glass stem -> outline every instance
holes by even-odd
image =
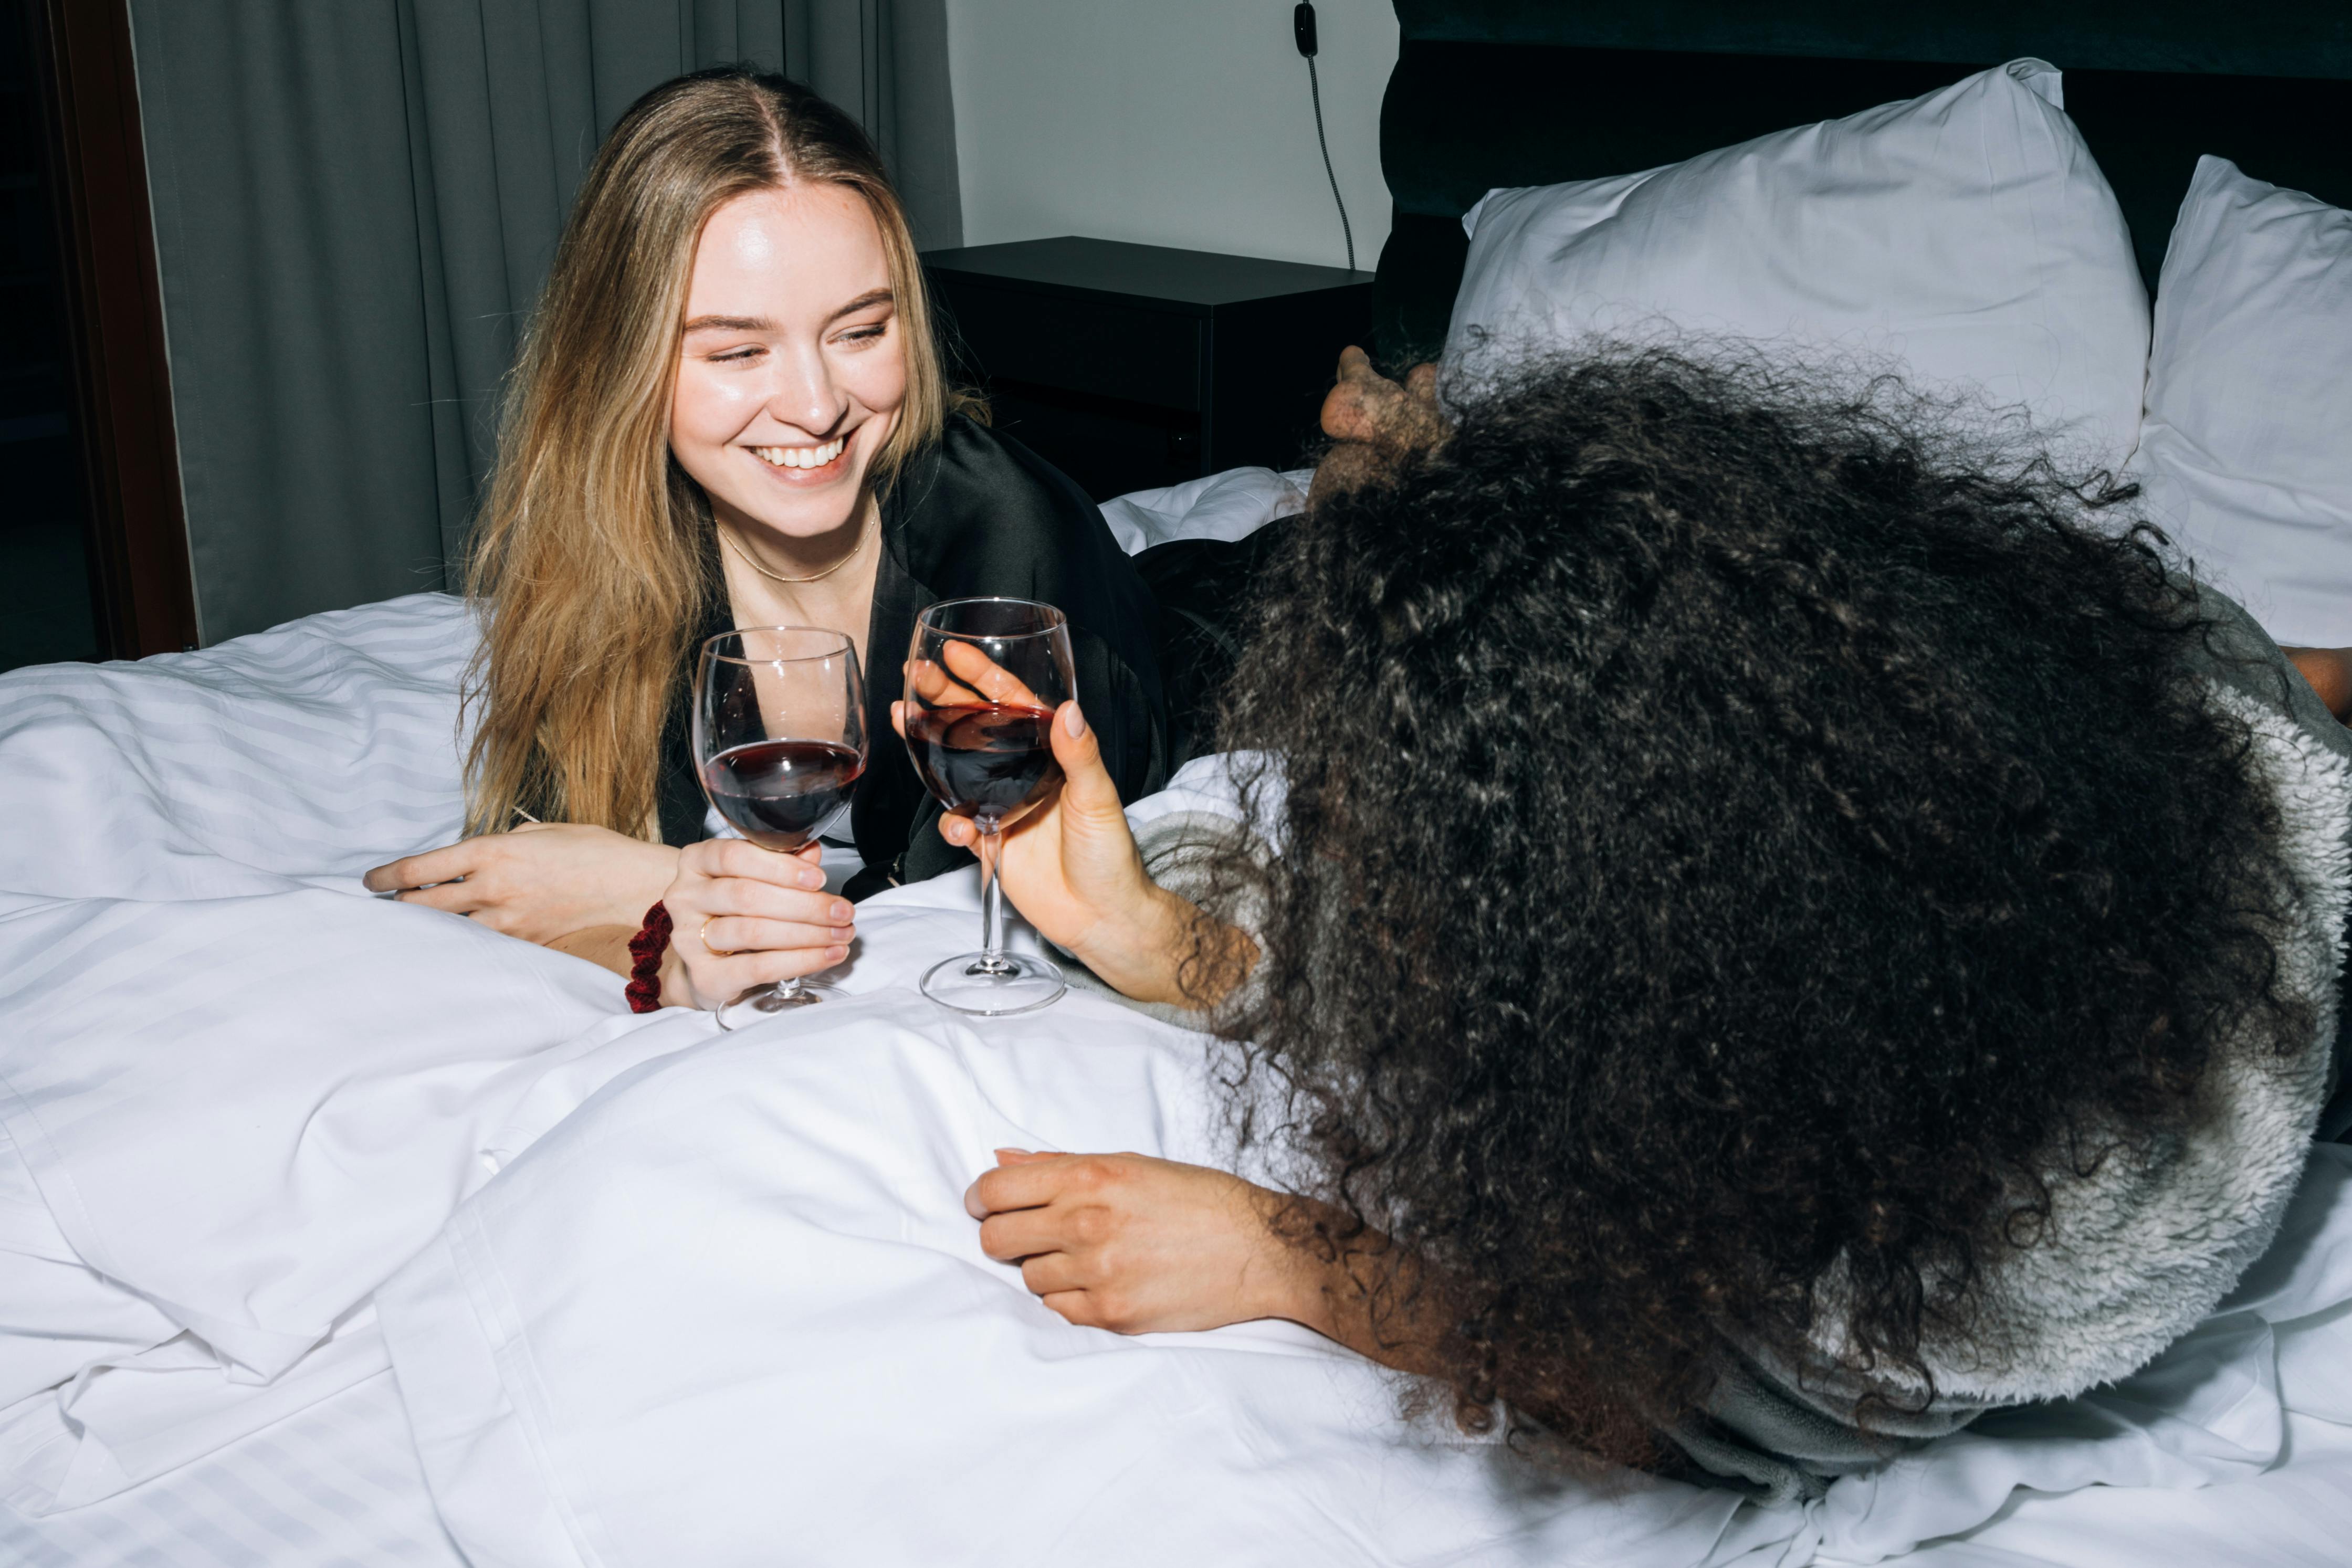
[[[800,977],[792,977],[772,983],[771,989],[775,996],[788,998],[798,995],[802,989],[802,980]]]
[[[993,823],[977,824],[980,834],[978,850],[982,871],[983,903],[983,948],[977,972],[1003,974],[1009,967],[1003,956],[1004,922],[1002,885],[996,873],[999,835]]]

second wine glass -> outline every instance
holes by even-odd
[[[1052,1004],[1066,988],[1060,969],[1042,956],[1005,951],[1003,889],[997,874],[1002,831],[1045,800],[1063,776],[1050,747],[1055,711],[1075,695],[1075,673],[1066,620],[1053,605],[1013,599],[974,598],[938,603],[922,612],[913,633],[901,718],[913,765],[932,794],[949,812],[971,818],[978,831],[984,911],[983,948],[946,960],[925,974],[920,988],[934,1000],[957,1010],[983,1017],[1024,1013]]]
[[[785,626],[734,630],[706,640],[698,664],[692,712],[694,755],[706,796],[716,813],[754,844],[784,855],[803,850],[848,800],[867,762],[865,686],[853,643],[842,633],[818,628]],[[794,978],[751,988],[725,1004],[716,1015],[722,1028],[732,1029],[763,1016],[816,1001],[822,989]]]

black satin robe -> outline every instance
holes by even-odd
[[[1043,601],[1061,608],[1070,623],[1079,701],[1123,799],[1130,801],[1162,787],[1169,768],[1168,723],[1153,643],[1158,614],[1153,600],[1095,506],[1071,480],[1018,443],[959,414],[949,419],[940,444],[910,463],[881,501],[881,551],[866,643],[869,762],[853,797],[851,827],[866,869],[845,889],[852,898],[971,864],[970,853],[947,845],[935,831],[940,809],[926,791],[889,720],[890,704],[902,695],[902,666],[918,614],[934,602],[967,597],[1001,596]],[[665,842],[678,846],[705,838],[705,802],[690,753],[689,706],[695,653],[703,639],[732,628],[731,615],[722,590],[687,657],[675,688],[662,743],[658,815]],[[720,581],[714,538],[708,569]]]

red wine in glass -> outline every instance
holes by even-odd
[[[788,853],[803,849],[819,827],[840,809],[864,771],[865,758],[853,747],[827,741],[790,739],[757,741],[730,747],[704,764],[704,781],[711,802],[721,817],[751,841],[767,849]]]
[[[1062,776],[1049,744],[1053,712],[1023,705],[982,704],[917,709],[906,721],[906,737],[918,771],[929,789],[952,813],[971,818],[989,828],[1021,814],[1045,796]]]
[[[701,783],[714,810],[750,841],[785,855],[803,851],[854,790],[866,766],[865,689],[855,646],[845,634],[815,627],[741,628],[709,639],[701,649],[693,696],[692,741]],[[746,989],[717,1010],[722,1029],[816,1001],[823,988],[795,978]]]
[[[945,960],[926,972],[919,987],[926,996],[955,1010],[987,1017],[1024,1013],[1049,1005],[1065,992],[1061,971],[1042,955],[1009,952],[1004,946],[1004,892],[996,873],[1003,830],[1048,798],[1062,778],[1050,744],[1057,707],[1075,695],[1075,669],[1066,620],[1053,605],[1013,599],[975,598],[934,604],[920,614],[911,640],[899,717],[911,760],[928,789],[948,812],[971,818],[978,831],[983,909],[983,948]]]

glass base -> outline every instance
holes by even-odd
[[[943,961],[926,973],[919,986],[923,994],[943,1006],[971,1016],[996,1017],[1033,1012],[1056,1001],[1067,988],[1062,972],[1050,961],[1033,956],[1006,953],[992,962],[982,953],[969,953]]]
[[[766,1018],[819,1002],[833,992],[833,988],[812,984],[803,978],[796,988],[788,991],[773,982],[745,991],[718,1009],[715,1015],[720,1029],[730,1030],[755,1024]]]

